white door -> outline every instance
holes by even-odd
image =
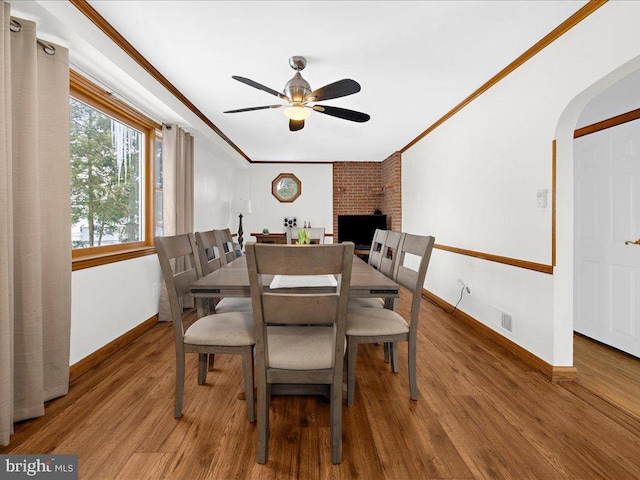
[[[574,145],[575,171],[575,209],[575,307],[574,330],[585,335],[634,355],[640,357],[640,244],[624,244],[640,239],[640,119],[576,139]]]

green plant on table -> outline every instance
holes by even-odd
[[[300,229],[298,233],[298,244],[305,245],[307,245],[311,243],[310,235],[309,234],[306,229]]]

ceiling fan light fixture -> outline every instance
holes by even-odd
[[[295,70],[295,74],[286,84],[284,90],[280,92],[245,77],[232,75],[233,79],[256,89],[264,91],[285,101],[285,105],[270,105],[229,110],[223,113],[235,113],[277,108],[282,108],[283,113],[289,120],[289,130],[293,132],[304,128],[305,121],[311,114],[311,110],[327,115],[349,121],[361,123],[371,120],[368,114],[347,109],[325,105],[318,105],[314,103],[343,97],[357,93],[362,89],[356,80],[346,78],[326,85],[313,91],[307,81],[301,75],[301,71],[306,67],[306,59],[301,56],[292,56],[289,62],[291,67]]]
[[[296,105],[292,105],[284,109],[283,112],[289,119],[294,120],[304,120],[311,115],[311,111],[308,109],[301,106]]]

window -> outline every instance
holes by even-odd
[[[163,236],[163,191],[162,148],[163,145],[162,140],[162,133],[156,130],[155,145],[154,181],[155,218],[155,236]]]
[[[162,233],[162,138],[157,124],[74,72],[71,72],[70,113],[71,206],[72,222],[71,239],[73,250],[73,269],[77,269],[154,253],[152,241],[154,235]]]

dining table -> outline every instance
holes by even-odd
[[[191,284],[190,290],[193,296],[201,299],[231,297],[251,297],[250,288],[246,259],[244,255],[208,274]],[[380,272],[358,257],[354,255],[352,269],[349,298],[384,298],[386,307],[396,311],[401,286]],[[272,385],[272,394],[279,395],[317,394],[326,395],[325,385]],[[313,289],[313,293],[321,293],[325,290],[329,293],[336,288],[318,286],[310,287],[304,286],[295,289]],[[273,275],[263,275],[263,282],[267,290],[272,283]],[[199,316],[205,314],[203,301],[196,301]],[[238,396],[244,400],[244,392]]]
[[[251,297],[246,259],[245,255],[210,273],[191,284],[190,291],[195,298]],[[399,297],[400,286],[395,282],[356,256],[353,256],[353,260],[349,298],[378,298],[391,299],[394,304]],[[300,287],[304,288],[313,288],[315,293],[321,293],[323,288],[330,292],[330,287]],[[269,285],[273,279],[273,275],[265,275],[263,281],[265,285]]]

